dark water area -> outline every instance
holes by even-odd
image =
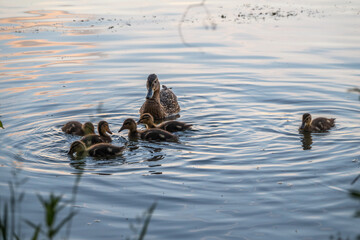
[[[360,209],[359,201],[349,196],[349,189],[360,189],[360,181],[350,184],[360,173],[360,102],[358,90],[360,86],[360,4],[356,2],[322,1],[297,3],[293,2],[206,2],[201,6],[191,5],[199,2],[171,2],[152,3],[137,0],[131,3],[113,1],[81,3],[36,1],[1,3],[0,34],[0,120],[6,129],[0,129],[0,201],[9,197],[8,183],[12,178],[11,169],[21,169],[19,176],[29,178],[23,187],[26,192],[21,214],[26,218],[42,221],[42,212],[36,194],[60,193],[69,200],[76,175],[81,174],[75,207],[80,211],[73,220],[70,239],[125,239],[133,234],[129,226],[153,203],[157,202],[145,239],[329,239],[333,236],[354,239],[360,235],[359,220],[354,214]],[[179,120],[194,124],[193,130],[177,133],[180,143],[129,141],[126,132],[116,133],[126,118],[139,119],[139,110],[146,97],[146,78],[151,73],[156,73],[161,83],[171,87],[177,96],[181,107]],[[67,155],[70,144],[80,138],[63,134],[61,126],[70,120],[98,122],[106,119],[113,133],[113,145],[128,145],[123,155],[112,159],[97,160],[89,157],[77,162]],[[298,129],[304,112],[318,116],[336,118],[336,127],[325,133],[299,134]],[[23,234],[28,237],[33,230],[24,227]]]

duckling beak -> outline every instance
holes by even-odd
[[[305,120],[304,123],[303,121],[299,129],[299,130],[303,130],[305,128],[306,124]]]
[[[74,152],[74,149],[72,148],[71,147],[67,154],[72,156]]]
[[[109,134],[113,134],[110,130],[108,126],[106,130]]]
[[[140,119],[137,121],[137,125],[138,124],[142,123],[142,119]]]

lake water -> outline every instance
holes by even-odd
[[[360,104],[359,93],[350,89],[360,88],[360,1],[327,1],[207,1],[202,5],[197,1],[65,1],[22,1],[1,1],[0,6],[0,53],[1,57],[0,90],[0,119],[6,129],[0,129],[0,183],[1,201],[9,197],[8,182],[14,178],[11,173],[14,167],[21,169],[17,177],[29,179],[21,188],[27,193],[22,205],[21,217],[40,222],[44,219],[36,193],[46,196],[52,191],[69,199],[77,174],[81,175],[75,208],[80,211],[73,220],[70,239],[124,239],[134,236],[130,224],[138,226],[136,220],[152,203],[157,202],[145,239],[329,239],[336,237],[355,239],[360,236],[359,219],[354,216],[360,207],[359,201],[349,196],[349,189],[360,189],[360,182],[351,183],[360,173]],[[67,156],[69,145],[78,138],[61,133],[61,125],[71,120],[96,122],[107,120],[113,133],[113,145],[124,145],[127,141],[127,132],[116,133],[126,118],[139,118],[138,111],[145,99],[147,75],[156,72],[161,83],[173,88],[181,105],[180,120],[194,124],[194,130],[178,133],[180,143],[131,142],[122,156],[109,160],[95,160],[90,157],[76,162]],[[302,115],[308,111],[315,117],[321,116],[336,118],[336,127],[327,133],[304,135],[298,133]],[[22,229],[24,237],[29,238],[33,230],[25,224]]]

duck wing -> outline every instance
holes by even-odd
[[[71,121],[67,123],[62,127],[62,131],[68,134],[81,135],[82,131],[82,124],[80,122],[76,121]]]
[[[88,135],[87,135],[81,138],[80,141],[83,141],[81,142],[85,143],[86,147],[89,147],[96,144],[106,142],[98,135],[94,134],[90,134]]]
[[[166,113],[170,115],[173,114],[177,113],[180,111],[180,107],[177,100],[177,96],[173,93],[171,89],[166,87],[165,85],[162,85],[162,89],[160,92],[160,101],[165,110]]]
[[[145,131],[141,133],[141,138],[145,140],[154,141],[178,141],[178,137],[175,135],[171,134],[171,133],[161,129],[148,129],[150,130],[145,130]]]
[[[313,131],[318,132],[323,132],[329,130],[330,128],[335,126],[335,118],[327,119],[329,118],[320,117],[315,119],[311,123]]]
[[[172,120],[174,121],[169,121],[161,123],[158,127],[169,132],[174,132],[187,130],[187,129],[191,128],[192,124],[188,124],[183,122]]]
[[[89,155],[93,157],[105,157],[103,158],[114,156],[121,154],[125,147],[120,147],[116,146],[106,143],[98,143],[100,144],[96,144],[90,147],[88,150]]]

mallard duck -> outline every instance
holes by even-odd
[[[146,85],[148,92],[146,96],[146,100],[142,106],[140,110],[140,114],[146,113],[150,113],[156,120],[165,118],[180,111],[180,107],[178,103],[176,95],[168,88],[164,84],[162,89],[160,92],[160,84],[158,78],[156,74],[149,74]]]
[[[145,124],[147,128],[148,129],[157,128],[165,130],[169,132],[172,132],[183,131],[191,128],[192,124],[190,124],[178,121],[173,120],[164,122],[158,125],[155,125],[154,123],[154,119],[150,113],[146,113],[142,114],[138,122],[138,124],[141,123]]]
[[[87,147],[99,143],[109,143],[112,141],[111,137],[106,133],[112,134],[112,132],[110,131],[108,123],[105,121],[100,121],[98,124],[98,131],[99,135],[93,134],[89,134],[83,137],[82,137],[80,141],[84,142]]]
[[[312,119],[311,114],[307,113],[304,113],[302,119],[302,123],[299,129],[299,131],[304,132],[324,132],[335,126],[335,118],[328,118],[320,117],[313,120]]]
[[[125,147],[120,147],[112,145],[108,143],[100,143],[90,146],[92,147],[86,148],[86,144],[81,141],[74,141],[71,145],[68,154],[72,156],[75,152],[76,154],[76,159],[78,159],[83,158],[87,156],[98,157],[103,157],[103,158],[116,156],[121,154]]]
[[[136,121],[130,118],[125,120],[122,126],[119,131],[120,132],[125,129],[129,129],[128,137],[129,135],[129,139],[133,139],[140,138],[144,140],[157,141],[174,141],[174,142],[178,141],[178,137],[164,130],[160,129],[149,129],[141,131],[137,130],[137,126]]]
[[[80,136],[84,136],[88,134],[94,134],[95,132],[93,124],[91,122],[87,122],[83,124],[77,121],[71,121],[67,123],[62,127],[62,131],[68,134],[78,135]]]

